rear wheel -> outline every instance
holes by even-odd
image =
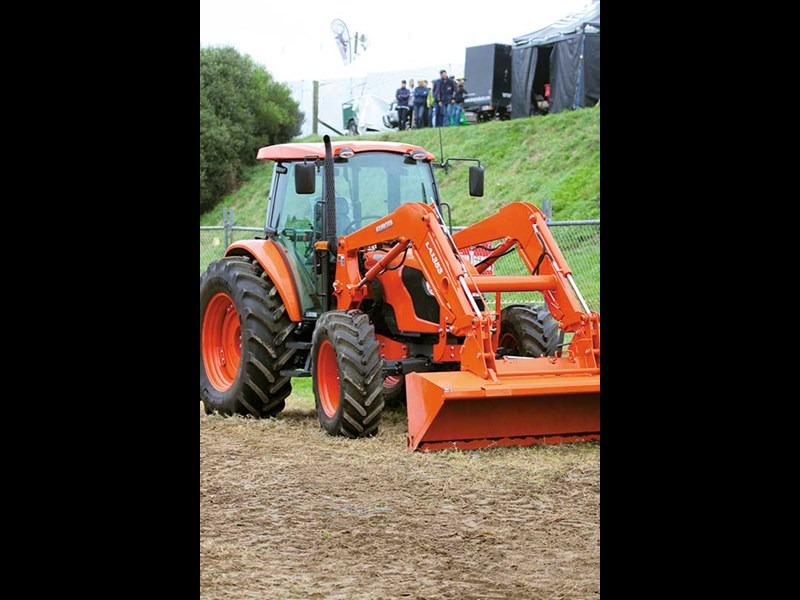
[[[284,408],[286,398],[291,391],[290,377],[280,377],[279,372],[298,350],[285,348],[285,341],[295,326],[286,313],[285,308],[274,284],[257,263],[248,257],[227,257],[210,264],[200,281],[200,396],[207,414],[215,412],[225,415],[239,414],[252,416],[256,418],[274,416]]]
[[[560,330],[558,321],[554,319],[545,305],[513,305],[502,309],[501,314],[501,331],[498,346],[506,349],[506,354],[532,357],[553,356],[563,342],[563,331]]]
[[[382,368],[383,364],[372,325],[366,315],[356,310],[346,311],[331,311],[324,314],[317,321],[313,336],[312,359],[313,387],[318,418],[322,427],[331,435],[340,435],[352,438],[371,436],[377,433],[381,413],[384,407]]]

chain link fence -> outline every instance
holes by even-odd
[[[200,272],[202,273],[211,261],[217,260],[223,257],[225,250],[230,244],[241,240],[254,238],[255,236],[264,237],[264,229],[259,227],[221,226],[200,226]]]
[[[582,295],[591,309],[600,312],[600,220],[595,220],[575,221],[547,222],[552,234],[572,270],[574,279]],[[228,245],[236,241],[264,235],[264,228],[235,226],[226,214],[222,226],[200,226],[200,272],[202,273],[210,262],[222,258]],[[498,259],[491,267],[491,272],[497,275],[529,275],[517,252],[513,252]],[[544,301],[539,292],[510,292],[502,294],[502,305]],[[489,251],[474,251],[468,258],[474,263],[480,261]],[[486,294],[490,307],[494,307],[494,294]],[[496,247],[497,241],[491,246]]]
[[[200,274],[204,271],[208,264],[222,257],[227,246],[226,238],[227,230],[221,226],[200,226]]]

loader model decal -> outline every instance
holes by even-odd
[[[443,273],[443,269],[440,263],[438,258],[434,252],[429,242],[425,241],[425,245],[429,252],[433,263],[436,269],[438,275]]]
[[[393,226],[393,221],[390,219],[375,227],[376,233],[379,233],[392,226]]]

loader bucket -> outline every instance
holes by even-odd
[[[600,428],[599,394],[600,386],[598,370],[568,368],[547,358],[520,358],[498,362],[498,382],[490,381],[467,371],[412,373],[406,375],[408,420],[408,449],[426,451],[457,448],[462,449],[599,440]]]

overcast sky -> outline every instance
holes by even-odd
[[[460,0],[456,2],[431,2],[384,0],[302,0],[295,2],[264,0],[200,0],[200,45],[232,45],[242,52],[250,55],[280,81],[311,79],[321,80],[363,75],[367,71],[391,71],[409,69],[409,77],[415,77],[414,67],[440,64],[446,68],[448,64],[463,66],[466,47],[493,43],[512,44],[512,38],[540,29],[586,4],[588,0],[527,0],[523,2]],[[345,22],[351,35],[365,33],[370,44],[365,53],[348,66],[343,66],[330,26],[335,18]],[[399,17],[399,7],[403,7],[403,18]]]

